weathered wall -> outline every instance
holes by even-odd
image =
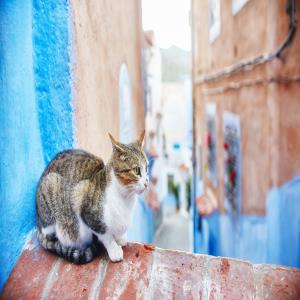
[[[205,106],[207,102],[216,102],[218,119],[217,125],[218,153],[217,158],[218,178],[217,189],[211,185],[209,179],[205,177],[205,185],[211,188],[219,202],[220,209],[224,212],[223,189],[223,173],[224,175],[222,116],[224,111],[232,112],[240,116],[241,120],[242,182],[242,212],[250,214],[263,214],[265,209],[265,201],[269,186],[269,119],[268,104],[266,100],[267,88],[263,85],[256,85],[207,95],[207,91],[217,88],[224,87],[233,82],[240,82],[244,80],[251,80],[265,77],[266,73],[265,67],[263,66],[246,73],[242,73],[217,81],[195,86],[195,91],[197,106],[197,136],[198,142],[203,144],[203,160],[206,156],[204,141],[205,140],[206,126]],[[208,13],[208,1],[194,1],[197,7],[194,11],[195,15],[197,30],[196,36],[197,46],[193,71],[195,80],[211,73],[238,62],[243,59],[253,57],[267,51],[267,7],[265,1],[252,0],[233,18],[231,10],[231,1],[221,1],[221,31],[219,37],[210,45],[208,41]],[[197,22],[201,22],[201,26],[197,26]],[[259,167],[260,173],[256,172]]]
[[[193,28],[194,43],[193,66],[197,145],[203,145],[202,162],[206,159],[204,140],[206,128],[205,117],[205,103],[214,101],[217,105],[217,157],[218,179],[216,188],[211,185],[209,178],[204,175],[204,192],[210,187],[218,201],[219,213],[202,219],[200,229],[195,227],[196,236],[195,249],[215,254],[245,258],[260,262],[266,261],[274,263],[299,266],[299,201],[297,195],[300,185],[297,175],[300,173],[300,162],[299,158],[300,146],[300,117],[300,87],[299,83],[300,67],[300,33],[299,28],[292,44],[284,53],[282,58],[233,75],[204,84],[199,82],[203,76],[257,55],[272,52],[283,42],[287,35],[289,27],[289,18],[286,13],[286,1],[265,1],[251,0],[234,16],[231,11],[231,0],[221,0],[221,34],[211,45],[208,40],[208,1],[193,0],[194,23]],[[222,115],[223,111],[229,111],[239,115],[241,124],[241,214],[235,217],[224,212],[224,177]],[[299,4],[296,0],[297,10],[297,19],[300,19]],[[284,250],[287,243],[291,245],[288,252]],[[249,84],[238,87],[238,84],[246,82]],[[227,87],[235,83],[235,88]],[[253,81],[262,81],[254,85]],[[270,83],[268,79],[276,79]],[[288,238],[285,231],[289,231]]]
[[[0,290],[17,260],[29,232],[35,225],[35,188],[38,180],[45,166],[57,151],[72,147],[73,139],[72,111],[70,89],[69,54],[69,29],[68,4],[64,1],[44,1],[0,1],[0,151],[1,155],[0,168]]]
[[[74,138],[73,115],[71,66],[72,60],[72,50],[71,39],[72,35],[70,25],[70,10],[68,1],[61,0],[57,1],[53,0],[47,1],[33,0],[33,18],[32,22],[33,32],[33,48],[34,70],[35,96],[38,106],[38,115],[44,158],[46,165],[59,151],[72,147]]]
[[[290,266],[294,266],[300,268],[300,238],[299,234],[300,230],[300,177],[299,175],[281,187],[272,189],[268,194],[267,205],[266,224],[267,222],[267,238],[266,261],[270,263]]]
[[[298,81],[275,83],[269,85],[268,92],[268,104],[270,108],[270,114],[271,118],[270,128],[273,138],[270,145],[272,162],[271,167],[271,187],[277,187],[287,182],[300,173],[300,161],[299,157],[300,149],[300,120],[299,116],[300,110],[300,83],[299,79],[300,73],[300,32],[299,28],[300,12],[300,3],[296,0],[296,17],[298,21],[298,28],[292,45],[285,52],[282,60],[276,60],[268,65],[268,75],[273,77],[278,76],[284,79],[298,77]],[[274,49],[283,42],[286,37],[289,24],[289,20],[285,12],[286,6],[286,1],[269,1],[269,33],[269,48]]]
[[[216,212],[209,216],[203,218],[200,222],[201,229],[196,224],[195,233],[195,251],[201,253],[207,253],[218,256],[232,257],[249,260],[252,262],[260,263],[265,262],[269,263],[294,267],[300,267],[300,244],[299,240],[300,224],[300,177],[298,176],[281,187],[272,189],[268,194],[266,208],[266,216],[244,215],[234,218],[227,214],[222,214]]]
[[[299,99],[299,81],[288,83],[273,83],[255,84],[235,89],[228,89],[214,93],[213,88],[224,88],[233,83],[250,82],[256,80],[266,80],[277,76],[286,77],[292,77],[300,74],[298,61],[300,52],[298,42],[300,33],[298,29],[293,45],[286,52],[283,60],[277,60],[244,72],[240,72],[232,76],[204,84],[194,84],[194,91],[196,102],[196,116],[197,143],[203,145],[203,160],[206,155],[203,142],[206,129],[205,118],[205,103],[210,102],[216,102],[218,118],[217,130],[218,138],[218,184],[216,189],[211,187],[219,201],[219,208],[224,212],[223,193],[223,176],[224,172],[223,149],[222,113],[227,110],[240,116],[241,123],[242,179],[242,212],[248,214],[256,214],[263,215],[265,211],[267,194],[272,187],[277,187],[290,180],[300,172],[300,162],[297,158],[300,149],[299,138],[299,119],[296,113],[300,110]],[[208,18],[206,13],[208,9],[208,1],[194,1],[194,43],[193,72],[195,83],[205,75],[257,55],[274,51],[287,36],[289,19],[285,11],[286,1],[263,1],[251,0],[233,17],[231,10],[231,1],[221,1],[221,35],[210,45],[208,41]],[[209,178],[204,177],[205,185],[210,186]],[[299,8],[297,14],[299,20]]]
[[[203,75],[223,68],[238,62],[242,59],[246,58],[253,57],[266,51],[268,47],[267,42],[267,18],[265,18],[267,11],[267,1],[250,0],[244,8],[237,14],[233,16],[231,10],[231,4],[232,0],[221,0],[221,27],[220,34],[213,43],[209,44],[209,15],[208,13],[209,1],[193,0],[193,35],[194,43],[193,47],[195,51],[193,51],[193,70],[194,76]]]
[[[35,184],[43,166],[43,157],[38,126],[38,119],[34,94],[34,79],[32,69],[32,46],[31,42],[32,34],[31,22],[32,14],[30,1],[19,4],[4,2],[0,2],[0,112],[0,150],[1,154],[0,191],[0,211],[1,215],[0,222],[0,290],[23,247],[27,233],[34,227],[34,206],[33,201]]]
[[[144,116],[141,65],[141,12],[140,1],[136,0],[124,1],[119,1],[118,4],[108,0],[94,1],[84,1],[72,0],[72,5],[74,34],[73,34],[75,57],[73,73],[75,83],[74,90],[75,116],[77,146],[90,151],[108,160],[111,152],[111,147],[108,135],[109,131],[118,138],[119,134],[119,76],[121,64],[126,63],[128,68],[132,89],[135,134],[139,133],[144,127]]]

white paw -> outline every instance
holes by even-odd
[[[127,239],[127,235],[122,235],[124,236],[119,236],[121,237],[116,238],[116,243],[117,241],[118,245],[122,246],[126,246],[128,242]]]
[[[122,246],[120,246],[116,244],[110,248],[108,252],[109,257],[112,262],[116,262],[124,260],[123,259],[123,251],[121,247]]]

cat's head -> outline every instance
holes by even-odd
[[[143,131],[139,138],[135,141],[129,144],[124,144],[117,141],[109,134],[112,144],[113,152],[111,161],[114,173],[115,176],[120,184],[129,190],[139,193],[144,192],[148,185],[149,180],[148,175],[148,161],[143,149],[145,135],[145,131]]]

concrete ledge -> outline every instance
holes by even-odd
[[[31,241],[24,250],[17,264],[5,285],[0,298],[5,300],[24,299],[158,299],[300,299],[300,270],[268,265],[254,265],[246,261],[202,255],[196,255],[189,253],[156,248],[151,245],[137,244],[131,244],[124,248],[124,261],[119,263],[112,263],[105,257],[95,259],[92,263],[85,265],[74,265],[45,251]]]

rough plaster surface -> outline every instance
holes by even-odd
[[[0,166],[0,256],[0,289],[1,289],[20,253],[26,238],[27,234],[34,225],[35,216],[34,207],[34,187],[43,168],[43,154],[41,145],[36,102],[34,98],[34,76],[32,68],[32,49],[31,4],[28,0],[18,4],[13,1],[5,2],[1,1],[0,6],[0,119],[0,151],[1,155]]]
[[[299,202],[296,195],[299,188],[298,179],[293,179],[300,171],[299,153],[300,149],[300,117],[300,88],[299,81],[288,83],[273,83],[229,90],[210,96],[204,95],[204,90],[225,86],[232,82],[237,83],[247,80],[264,79],[281,76],[290,78],[300,75],[300,42],[300,33],[299,28],[292,45],[285,52],[282,60],[276,60],[246,72],[241,72],[223,79],[203,85],[195,85],[196,111],[196,135],[198,144],[204,141],[205,123],[204,105],[209,101],[217,102],[218,122],[218,186],[213,191],[219,201],[220,215],[209,217],[205,220],[201,234],[196,230],[196,239],[198,246],[203,242],[210,245],[217,255],[226,255],[246,258],[254,261],[278,263],[293,266],[299,266],[299,223],[298,218]],[[236,16],[231,15],[231,1],[227,0],[222,1],[222,21],[221,34],[212,45],[208,43],[207,29],[207,2],[195,0],[194,5],[195,28],[194,33],[195,50],[193,58],[193,76],[203,75],[252,57],[258,54],[274,51],[287,37],[289,19],[285,12],[286,1],[266,1],[250,0]],[[235,221],[233,217],[224,213],[223,180],[224,165],[223,158],[222,111],[230,111],[240,116],[241,123],[242,177],[242,215]],[[209,180],[204,178],[205,186],[210,186]],[[300,19],[300,11],[297,9],[297,19]],[[285,250],[288,243],[289,249]]]
[[[267,224],[267,258],[266,262],[276,264],[278,264],[300,268],[300,204],[299,206],[300,198],[300,176],[297,176],[290,181],[279,188],[272,189],[268,195],[267,202],[267,212],[266,216]]]
[[[300,160],[296,157],[300,150],[299,137],[299,112],[300,108],[299,93],[300,89],[299,82],[285,84],[281,83],[260,84],[229,90],[213,95],[203,95],[204,90],[228,86],[229,83],[236,83],[279,76],[292,77],[300,74],[300,66],[294,62],[299,60],[300,47],[299,45],[300,31],[298,30],[292,45],[284,54],[284,59],[275,61],[255,68],[251,71],[243,72],[203,85],[195,85],[196,110],[197,114],[196,121],[197,143],[204,141],[205,129],[205,103],[212,101],[217,103],[218,123],[218,174],[218,189],[212,189],[219,200],[219,208],[224,212],[223,195],[223,175],[224,171],[223,152],[222,115],[223,111],[229,111],[239,115],[241,120],[242,182],[242,213],[265,215],[267,194],[271,188],[277,187],[290,180],[300,172]],[[231,10],[231,1],[227,0],[222,2],[221,24],[221,35],[210,45],[207,37],[208,27],[207,4],[201,1],[194,1],[194,38],[193,73],[196,78],[234,64],[244,59],[254,57],[259,54],[271,52],[281,44],[287,35],[289,19],[285,12],[285,1],[279,1],[271,2],[254,0],[250,1],[233,17]],[[210,186],[209,181],[205,177],[205,184]],[[297,18],[299,19],[300,13],[298,9]],[[203,150],[203,158],[207,154]]]
[[[267,209],[266,216],[245,215],[233,217],[227,214],[222,214],[216,212],[210,216],[203,218],[201,222],[201,234],[195,234],[195,251],[198,253],[208,253],[212,255],[240,258],[249,260],[253,263],[268,263],[300,268],[300,246],[299,242],[300,222],[300,177],[298,176],[286,184],[278,188],[273,189],[268,193],[267,202]]]
[[[35,89],[36,93],[35,95],[38,106],[40,130],[45,162],[47,163],[54,157],[56,153],[64,149],[73,147],[73,108],[71,90],[71,72],[70,68],[71,52],[70,14],[68,1],[37,1],[33,1],[33,30]]]
[[[144,121],[141,63],[141,12],[140,1],[134,0],[114,2],[109,0],[93,1],[83,1],[73,0],[71,2],[73,17],[73,25],[74,31],[73,35],[75,58],[73,74],[75,83],[74,90],[75,118],[77,146],[100,156],[107,160],[111,152],[111,147],[108,135],[109,131],[118,138],[119,134],[119,75],[121,64],[126,63],[129,73],[132,89],[134,120],[134,130],[136,135],[143,129]]]
[[[271,120],[270,131],[274,133],[271,138],[271,155],[273,169],[271,169],[271,187],[277,187],[289,181],[300,173],[300,162],[299,158],[300,146],[299,140],[300,136],[300,120],[299,116],[300,110],[300,85],[299,80],[288,84],[274,84],[269,88],[268,95],[268,101],[270,108],[275,112]],[[269,76],[276,76],[289,77],[300,76],[300,32],[299,25],[292,46],[288,48],[285,52],[282,60],[273,61],[268,67]],[[288,19],[285,13],[285,1],[277,1],[270,6],[270,20],[269,25],[273,33],[270,37],[270,48],[274,48],[281,44],[287,35]],[[299,24],[300,16],[299,3],[297,1],[296,17]],[[277,153],[273,152],[277,149]],[[279,147],[272,147],[276,145]]]
[[[59,150],[72,147],[73,135],[69,61],[69,29],[68,6],[66,1],[0,1],[0,151],[1,155],[0,166],[0,267],[0,290],[3,285],[20,254],[28,233],[35,225],[35,187],[45,165]]]

